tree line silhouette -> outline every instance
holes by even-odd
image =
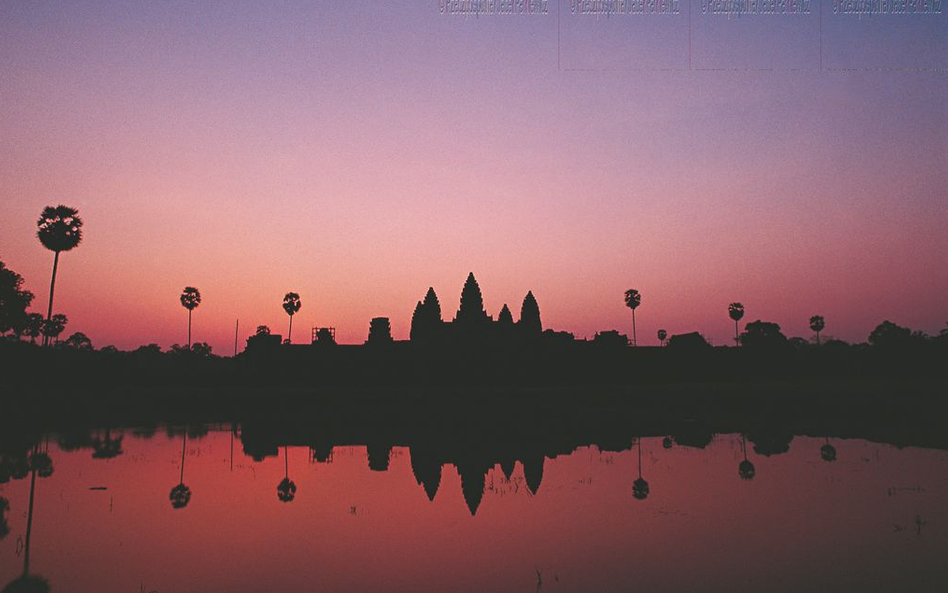
[[[624,291],[624,303],[632,313],[631,339],[616,330],[599,331],[591,340],[576,339],[571,333],[544,328],[537,299],[529,290],[522,300],[517,321],[505,303],[495,319],[487,313],[479,284],[471,272],[462,287],[459,307],[452,320],[444,320],[439,298],[432,286],[414,308],[408,343],[393,340],[389,317],[372,317],[365,344],[374,354],[355,355],[351,346],[337,345],[329,327],[315,332],[311,343],[330,366],[340,360],[347,373],[355,375],[358,361],[378,367],[377,359],[390,357],[389,370],[379,370],[378,377],[401,375],[398,364],[418,369],[418,360],[438,361],[455,351],[457,356],[481,356],[485,360],[515,353],[517,360],[500,361],[489,372],[496,376],[524,374],[534,366],[534,376],[543,372],[535,363],[552,351],[556,353],[548,362],[586,369],[592,380],[603,376],[595,356],[623,365],[652,355],[637,347],[636,314],[644,300],[637,288]],[[74,249],[81,244],[83,222],[76,209],[61,205],[45,207],[37,223],[37,236],[43,246],[54,253],[48,305],[45,316],[28,310],[35,296],[23,287],[23,278],[0,261],[0,334],[7,336],[0,348],[18,350],[21,361],[43,355],[23,352],[22,345],[35,345],[40,336],[44,346],[58,345],[58,350],[93,353],[93,343],[85,333],[75,332],[60,341],[68,322],[66,315],[52,312],[60,254]],[[822,338],[827,323],[821,314],[810,317],[809,326],[816,336],[813,345],[807,339],[785,336],[778,324],[758,319],[741,326],[746,310],[741,302],[731,302],[726,309],[735,326],[734,344],[748,350],[769,353],[770,358],[792,358],[795,352],[814,349],[826,360],[836,360],[842,367],[865,366],[866,362],[852,363],[852,357],[867,359],[866,349],[885,352],[899,367],[918,352],[944,352],[948,343],[948,326],[934,337],[885,321],[872,330],[866,344],[850,345],[839,340]],[[184,287],[179,302],[188,312],[186,345],[174,345],[166,352],[152,343],[130,352],[120,352],[110,345],[94,352],[122,366],[129,361],[139,366],[163,356],[180,362],[189,357],[197,361],[217,358],[205,341],[192,342],[192,316],[203,300],[200,290],[195,286]],[[272,362],[282,356],[287,362],[303,360],[292,341],[293,319],[303,306],[299,293],[290,291],[283,296],[282,307],[289,319],[286,341],[262,325],[247,341],[246,351],[237,358],[248,358],[244,368],[259,368],[262,360]],[[699,360],[697,364],[687,364],[689,370],[709,363],[698,359],[700,351],[712,349],[710,343],[698,332],[671,335],[662,328],[656,334],[659,344],[685,361]],[[635,358],[603,353],[628,346],[641,353]],[[418,351],[413,355],[402,354],[406,344]],[[572,361],[564,349],[572,347],[575,356]],[[511,366],[523,362],[519,372]],[[664,371],[675,366],[668,362]]]

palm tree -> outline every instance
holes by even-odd
[[[189,487],[185,485],[183,481],[185,464],[185,459],[187,436],[187,427],[184,432],[183,439],[181,459],[181,466],[179,483],[170,490],[169,497],[173,509],[180,509],[187,506],[191,497],[191,491]]]
[[[641,295],[638,290],[630,289],[625,292],[624,298],[626,306],[632,310],[633,324],[633,346],[637,346],[636,330],[635,325],[635,309],[641,304]]]
[[[300,295],[294,292],[289,292],[284,296],[283,303],[283,308],[289,316],[289,329],[287,342],[291,342],[292,334],[292,320],[294,315],[300,310],[301,306]]]
[[[738,323],[744,315],[744,306],[739,302],[733,302],[728,307],[729,317],[735,322],[735,342],[739,345],[739,327]]]
[[[44,344],[48,344],[50,339],[54,339],[58,344],[58,336],[62,334],[69,319],[64,314],[56,314],[43,321],[43,323],[41,331],[44,336]]]
[[[820,332],[825,328],[825,322],[823,316],[817,315],[810,318],[809,322],[809,326],[812,331],[816,332],[817,338],[817,346],[821,345],[821,341]]]
[[[663,329],[659,329],[657,333],[657,336],[659,340],[661,345],[664,345],[667,337],[667,331]]]
[[[288,478],[288,450],[287,446],[284,446],[285,468],[285,478],[278,484],[277,489],[278,499],[282,502],[286,503],[294,500],[297,487],[295,483]]]
[[[180,297],[180,302],[188,311],[188,348],[190,351],[191,345],[191,315],[193,310],[198,307],[201,302],[201,296],[199,290],[196,288],[188,286],[189,287],[185,287]]]
[[[48,321],[52,315],[54,290],[60,252],[72,250],[82,241],[82,220],[78,217],[78,210],[62,205],[54,207],[50,206],[45,207],[37,223],[38,228],[37,235],[43,246],[55,253],[49,296],[47,319]],[[48,344],[48,337],[44,335],[44,345]]]
[[[41,314],[37,313],[29,313],[27,317],[27,322],[24,331],[24,335],[29,338],[31,344],[35,344],[36,338],[41,334],[43,326],[44,320]]]

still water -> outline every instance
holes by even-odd
[[[96,431],[85,440],[49,434],[36,448],[36,476],[21,460],[5,458],[0,495],[6,502],[4,539],[0,540],[0,581],[5,584],[21,576],[29,553],[29,573],[46,579],[50,591],[76,593],[350,592],[823,591],[944,591],[948,577],[948,452],[849,440],[795,437],[786,453],[761,455],[739,434],[716,435],[705,447],[687,447],[661,437],[645,437],[614,453],[587,446],[554,457],[461,471],[452,463],[430,465],[405,446],[372,451],[356,443],[320,452],[305,446],[278,446],[269,455],[246,455],[240,427],[212,426],[199,429],[162,429],[151,435],[129,430]],[[31,486],[33,491],[32,526],[28,523]]]

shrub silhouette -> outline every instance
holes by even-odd
[[[35,296],[30,292],[22,289],[23,279],[21,275],[6,267],[4,262],[0,260],[0,335],[12,330],[17,337],[27,331],[30,324],[30,318],[26,311]]]
[[[79,350],[93,350],[93,345],[91,339],[82,332],[76,332],[71,335],[63,342],[63,346]]]
[[[788,342],[786,336],[782,333],[779,324],[758,320],[746,324],[744,333],[740,334],[740,344],[746,347],[763,348],[771,348],[785,346]]]

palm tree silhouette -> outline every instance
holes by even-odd
[[[283,308],[289,317],[289,329],[287,342],[291,343],[292,335],[292,322],[293,316],[301,309],[301,303],[299,294],[293,292],[289,292],[284,296],[283,303]]]
[[[657,333],[657,336],[660,342],[660,345],[664,345],[667,337],[667,331],[663,329],[659,329]]]
[[[191,319],[192,311],[200,305],[201,301],[201,296],[199,290],[196,288],[188,286],[183,289],[180,299],[181,305],[188,310],[188,348],[190,351],[191,345]]]
[[[822,316],[817,315],[810,318],[809,322],[809,326],[812,331],[816,332],[817,340],[817,346],[821,345],[821,341],[820,332],[825,328],[825,322]]]
[[[180,509],[186,507],[189,503],[191,496],[191,491],[189,487],[184,484],[185,455],[186,451],[187,433],[187,429],[184,429],[181,458],[181,466],[179,483],[170,490],[169,499],[173,509]]]
[[[643,479],[642,474],[642,442],[641,437],[637,437],[638,453],[638,478],[633,483],[633,497],[638,500],[643,500],[647,498],[650,492],[648,482]]]
[[[54,291],[60,252],[72,250],[82,241],[82,220],[78,217],[78,210],[62,205],[54,207],[46,206],[37,222],[37,235],[43,246],[55,253],[51,280],[48,305],[47,320],[52,317]],[[50,339],[44,335],[43,345],[48,345]]]
[[[743,461],[740,462],[738,469],[740,478],[743,480],[750,480],[754,478],[756,472],[753,463],[748,460],[747,456],[745,435],[741,434],[741,448],[743,455]]]
[[[97,434],[92,440],[93,451],[92,456],[95,459],[112,459],[123,454],[122,446],[124,435],[120,432],[118,436],[113,438],[111,428],[106,428],[104,436]]]
[[[289,479],[288,472],[288,450],[287,446],[284,446],[285,470],[285,478],[277,485],[277,491],[278,499],[285,504],[294,500],[297,487],[293,481]]]
[[[728,307],[729,317],[735,322],[735,340],[736,344],[740,344],[739,333],[739,327],[738,323],[744,315],[744,307],[742,303],[738,302],[733,302]]]
[[[41,330],[44,336],[44,345],[48,345],[50,339],[54,339],[58,344],[58,338],[63,332],[68,321],[68,319],[65,315],[57,313],[53,315],[49,318],[43,321],[42,328]]]
[[[633,324],[633,346],[637,346],[636,330],[635,325],[635,309],[641,304],[641,295],[637,289],[630,289],[625,292],[624,298],[626,306],[632,310]]]
[[[27,316],[27,321],[24,330],[24,335],[29,338],[31,344],[35,344],[37,336],[40,336],[43,327],[44,319],[40,313],[29,313]]]

